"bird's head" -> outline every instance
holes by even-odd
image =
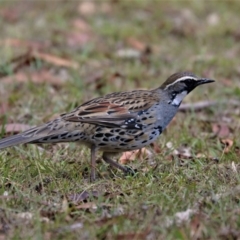
[[[168,96],[171,98],[170,102],[171,104],[179,106],[184,97],[189,93],[195,88],[200,85],[210,83],[215,81],[210,79],[204,78],[200,78],[191,73],[187,72],[180,72],[172,75],[160,86],[160,89],[168,93]]]

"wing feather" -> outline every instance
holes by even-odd
[[[137,122],[142,112],[148,109],[157,101],[159,101],[159,95],[155,94],[151,91],[140,90],[126,93],[127,92],[117,93],[113,93],[101,98],[96,98],[90,101],[85,103],[77,108],[72,112],[61,116],[65,121],[74,122],[81,122],[109,127],[115,127],[131,129],[139,129],[144,126],[138,123]]]

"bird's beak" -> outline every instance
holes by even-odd
[[[209,83],[214,82],[216,82],[214,80],[205,78],[202,78],[197,81],[197,86],[200,85]]]

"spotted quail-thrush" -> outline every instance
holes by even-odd
[[[159,88],[152,90],[138,90],[127,92],[122,92],[112,93],[102,97],[96,98],[82,104],[71,112],[63,114],[59,117],[45,124],[6,138],[0,140],[0,149],[24,143],[47,143],[70,142],[79,142],[88,146],[91,150],[91,171],[90,180],[95,181],[96,155],[96,151],[100,149],[103,153],[102,157],[105,162],[116,168],[121,169],[124,173],[128,173],[129,168],[121,165],[110,158],[112,154],[141,148],[153,142],[163,131],[175,115],[184,97],[196,87],[203,84],[214,82],[214,80],[204,78],[200,78],[189,72],[182,72],[171,75]]]

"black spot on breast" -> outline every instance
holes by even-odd
[[[52,137],[49,139],[54,140],[59,139],[59,136],[57,135]],[[47,140],[47,138],[46,138],[42,140]]]
[[[159,134],[163,133],[162,132],[162,127],[160,126],[156,126],[158,127],[153,128],[159,131]]]
[[[118,144],[121,146],[127,146],[129,144],[123,143]]]
[[[108,144],[104,143],[99,143],[98,146],[106,146]]]
[[[102,141],[106,142],[110,141],[108,139],[104,137],[102,140]]]
[[[142,141],[142,144],[149,142],[147,141],[149,140],[146,140]]]
[[[109,133],[107,133],[106,132],[105,137],[112,137],[113,135]]]
[[[131,139],[127,139],[123,141],[125,142],[128,143],[126,142],[131,142],[133,140]]]
[[[102,138],[103,136],[103,134],[102,133],[99,133],[95,134],[95,137],[98,138]]]
[[[119,135],[125,135],[125,132],[121,131],[123,132],[119,132]]]
[[[142,137],[140,136],[144,135],[144,132],[142,132],[138,135],[136,136],[138,137]]]
[[[60,135],[60,137],[64,137],[68,135],[68,133],[64,133]]]
[[[75,137],[82,135],[81,133],[76,133],[72,136]]]

